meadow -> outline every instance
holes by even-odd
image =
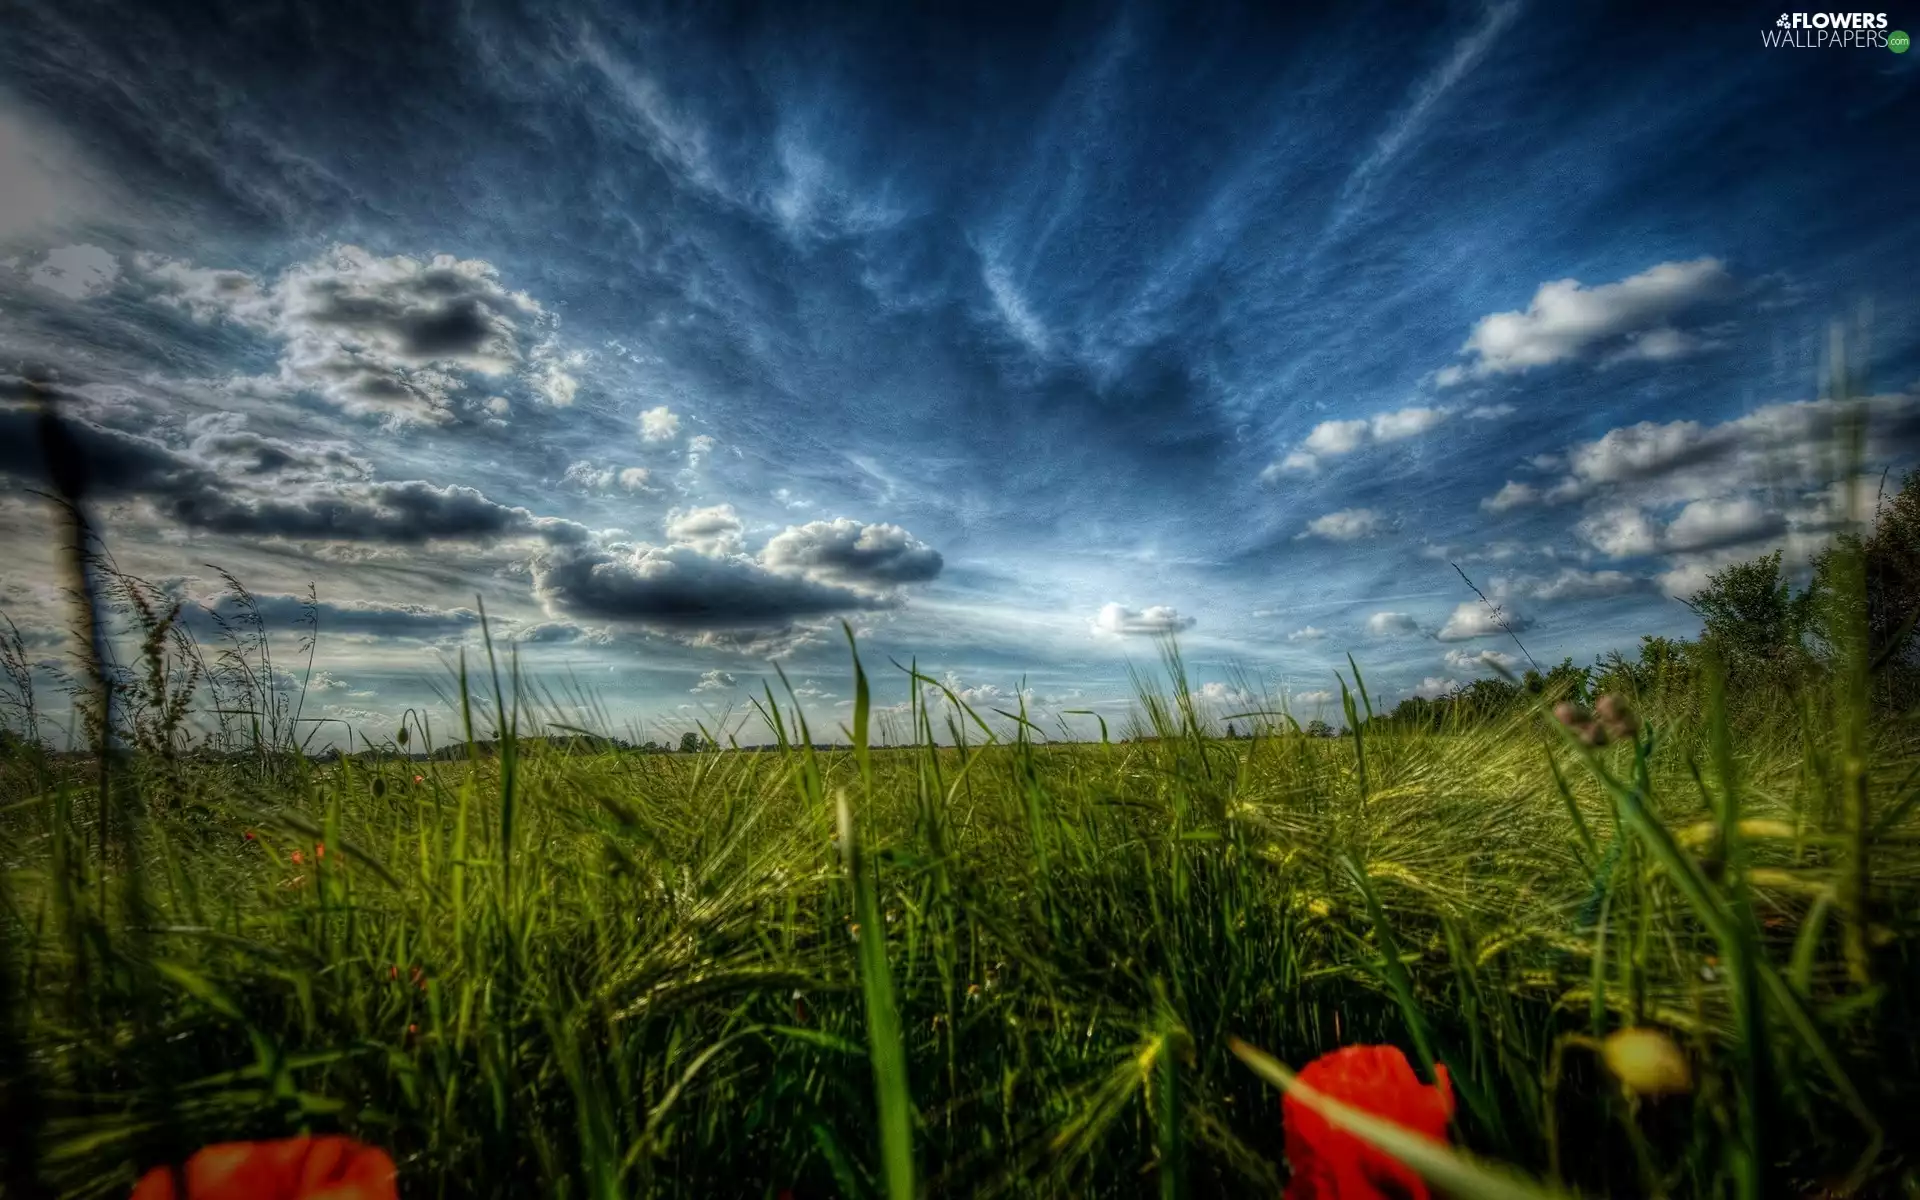
[[[1137,676],[1133,717],[1100,743],[1053,740],[1021,712],[975,712],[925,674],[898,746],[877,746],[866,674],[848,654],[854,706],[843,728],[771,687],[755,702],[779,746],[646,753],[565,725],[500,646],[462,664],[446,706],[343,758],[300,754],[263,629],[227,628],[223,644],[199,647],[158,594],[120,580],[118,611],[142,650],[105,698],[110,752],[59,752],[15,731],[0,795],[3,1195],[122,1196],[140,1172],[213,1142],[341,1130],[393,1153],[405,1196],[1256,1196],[1286,1188],[1277,1072],[1345,1044],[1399,1045],[1424,1077],[1445,1063],[1455,1086],[1455,1195],[1914,1195],[1920,1086],[1920,742],[1905,702],[1890,704],[1862,624],[1785,685],[1699,652],[1678,672],[1655,654],[1507,686],[1505,707],[1459,704],[1376,714],[1359,667],[1342,673],[1342,733],[1312,737],[1272,699],[1228,715],[1199,708],[1175,646]],[[1656,1028],[1686,1056],[1685,1089],[1645,1095],[1602,1065],[1605,1039],[1625,1028]],[[1604,691],[1612,737],[1554,705],[1591,703]]]

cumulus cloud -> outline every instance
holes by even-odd
[[[1190,692],[1190,697],[1195,703],[1219,706],[1246,707],[1255,703],[1256,699],[1249,691],[1220,681],[1210,681]]]
[[[311,392],[350,413],[380,417],[391,423],[445,423],[453,419],[473,379],[493,381],[517,374],[531,393],[554,405],[571,404],[579,383],[573,372],[586,360],[583,353],[560,351],[552,336],[554,318],[528,294],[508,288],[491,262],[443,255],[379,257],[357,246],[339,244],[315,259],[294,265],[270,283],[234,270],[215,270],[144,254],[135,260],[138,271],[159,302],[173,305],[201,320],[225,319],[283,343],[277,378],[267,381],[286,389]],[[472,409],[502,415],[493,398],[468,401]]]
[[[1321,689],[1293,693],[1291,698],[1296,702],[1309,705],[1319,705],[1331,702],[1334,698],[1334,694],[1328,690]]]
[[[660,405],[641,412],[638,419],[642,439],[648,442],[660,442],[672,440],[679,433],[681,418],[665,405]]]
[[[120,277],[120,267],[114,256],[98,246],[83,244],[64,246],[51,250],[29,276],[30,281],[38,286],[72,300],[88,300],[111,290]]]
[[[532,560],[533,590],[550,615],[632,623],[676,633],[722,648],[742,648],[736,633],[755,639],[802,619],[898,607],[907,585],[929,581],[941,570],[941,556],[896,525],[865,525],[844,519],[785,529],[756,554],[745,552],[741,523],[730,505],[719,505],[671,512],[667,521],[668,545],[593,541],[556,548]]]
[[[625,491],[633,492],[647,490],[650,482],[650,470],[640,467],[628,467],[619,471],[617,478],[618,485]]]
[[[1116,636],[1138,636],[1171,634],[1189,629],[1196,623],[1193,617],[1184,615],[1171,606],[1158,605],[1135,610],[1118,603],[1108,603],[1101,608],[1093,620],[1092,628],[1095,633]]]
[[[1780,535],[1787,528],[1784,514],[1769,510],[1751,495],[1729,498],[1696,500],[1685,505],[1666,529],[1664,539],[1667,549],[1682,552],[1705,550],[1751,542]]]
[[[943,569],[942,556],[896,524],[865,524],[845,518],[828,521],[816,521],[786,529],[768,542],[762,557],[771,570],[797,574],[857,589],[889,588],[930,581]]]
[[[1317,537],[1337,541],[1351,541],[1375,536],[1386,529],[1386,522],[1381,513],[1369,508],[1356,508],[1329,513],[1308,522],[1305,530],[1295,538]]]
[[[733,688],[737,682],[734,675],[724,670],[714,669],[702,673],[698,682],[690,691],[695,694],[726,692]]]
[[[1449,409],[1432,407],[1410,407],[1399,411],[1377,414],[1370,418],[1333,420],[1316,425],[1298,447],[1263,472],[1263,479],[1270,480],[1287,472],[1310,473],[1318,469],[1322,459],[1347,455],[1368,444],[1393,442],[1419,436],[1433,429],[1452,414]]]
[[[1411,691],[1414,696],[1425,699],[1436,699],[1458,690],[1463,685],[1458,680],[1440,677],[1427,677]]]
[[[1309,625],[1287,634],[1287,641],[1307,641],[1320,640],[1326,636],[1326,632],[1322,629]]]
[[[1467,671],[1497,667],[1512,671],[1518,667],[1520,661],[1513,656],[1500,651],[1489,649],[1473,652],[1455,649],[1447,651],[1443,657],[1446,666],[1454,670]]]
[[[1677,357],[1698,348],[1699,338],[1672,327],[1672,322],[1729,293],[1732,281],[1723,263],[1712,258],[1663,263],[1618,282],[1588,287],[1571,278],[1541,284],[1526,310],[1493,313],[1478,321],[1460,352],[1466,361],[1442,370],[1435,380],[1443,387],[1473,379],[1515,373],[1594,355],[1609,361],[1654,360]]]
[[[1532,626],[1532,619],[1515,609],[1510,602],[1502,602],[1496,595],[1496,607],[1492,608],[1477,600],[1459,604],[1435,636],[1442,641],[1460,641],[1524,631]]]
[[[738,553],[741,548],[744,525],[731,504],[670,510],[664,527],[669,542],[690,546],[705,555],[720,555]]]
[[[1835,496],[1834,449],[1849,411],[1861,421],[1863,462],[1873,468],[1898,462],[1920,441],[1920,397],[1908,393],[1873,396],[1848,407],[1830,399],[1773,404],[1717,425],[1695,421],[1645,422],[1614,428],[1598,438],[1531,461],[1533,468],[1564,473],[1549,487],[1510,482],[1481,506],[1494,512],[1527,505],[1582,504],[1571,531],[1576,541],[1611,559],[1666,556],[1668,569],[1655,580],[1668,594],[1691,595],[1711,571],[1769,548],[1784,548],[1791,563],[1805,563],[1847,518]]]
[[[1407,613],[1382,611],[1370,615],[1365,624],[1367,632],[1374,636],[1391,636],[1411,634],[1418,632],[1418,626],[1413,617]]]
[[[1662,535],[1659,525],[1642,510],[1631,506],[1618,506],[1591,511],[1574,526],[1575,535],[1601,553],[1616,559],[1637,557],[1655,553],[1661,545]]]

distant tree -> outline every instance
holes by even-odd
[[[691,730],[682,733],[679,744],[679,751],[685,753],[693,753],[701,750],[701,737],[695,732]]]
[[[1543,674],[1536,670],[1529,670],[1524,677],[1524,687],[1528,692],[1545,697],[1548,701],[1570,700],[1583,705],[1591,702],[1593,668],[1575,667],[1570,656]]]
[[[1840,614],[1864,602],[1866,647],[1869,660],[1905,673],[1920,669],[1920,636],[1915,635],[1916,614],[1920,614],[1920,472],[1908,472],[1895,496],[1879,504],[1871,530],[1863,537],[1844,533],[1816,559],[1812,591],[1816,596],[1810,622],[1811,638],[1829,653],[1838,648]]]
[[[1305,736],[1319,738],[1329,738],[1334,736],[1334,730],[1325,720],[1315,719],[1308,723],[1304,730]]]
[[[1237,733],[1234,725],[1230,721],[1227,726],[1225,735],[1227,739],[1232,740],[1237,739]]]
[[[1730,672],[1750,674],[1793,666],[1805,655],[1802,640],[1813,615],[1813,589],[1795,595],[1781,568],[1782,554],[1778,551],[1756,559],[1731,565],[1711,574],[1706,586],[1685,602],[1703,619],[1701,645],[1721,657]]]

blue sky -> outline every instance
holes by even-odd
[[[1920,59],[1879,48],[1765,49],[1775,10],[1541,4],[1349,6],[1317,18],[1213,6],[648,8],[572,2],[504,6],[10,5],[0,85],[0,368],[50,367],[105,462],[101,513],[120,566],[218,608],[226,566],[289,619],[309,581],[320,587],[324,712],[381,732],[474,640],[476,596],[534,676],[578,679],[618,724],[665,732],[742,702],[778,660],[824,718],[845,716],[844,618],[874,663],[910,657],[995,705],[1123,710],[1127,668],[1172,631],[1221,712],[1249,679],[1316,713],[1350,651],[1389,700],[1471,679],[1523,654],[1457,576],[1456,562],[1500,605],[1535,660],[1580,659],[1697,625],[1679,602],[1715,567],[1777,547],[1802,564],[1840,516],[1822,443],[1836,413],[1820,382],[1836,320],[1871,397],[1867,474],[1912,463],[1920,401],[1920,311],[1912,284],[1920,176],[1906,160]],[[24,628],[59,627],[57,580],[21,409],[0,405],[0,601]]]

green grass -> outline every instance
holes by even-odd
[[[510,736],[547,724],[503,663],[454,697],[467,728],[509,730],[497,752],[427,764],[398,756],[320,764],[287,753],[211,760],[149,752],[115,762],[107,827],[89,759],[10,759],[0,829],[5,868],[4,1195],[122,1196],[139,1170],[215,1140],[341,1129],[393,1151],[407,1196],[1276,1195],[1286,1179],[1273,1060],[1296,1067],[1340,1044],[1387,1041],[1450,1068],[1460,1095],[1456,1141],[1474,1157],[1441,1161],[1521,1194],[1803,1195],[1850,1181],[1872,1195],[1914,1188],[1913,1113],[1920,1109],[1920,811],[1912,802],[1920,750],[1908,721],[1867,718],[1852,682],[1810,705],[1704,693],[1646,700],[1643,739],[1589,750],[1537,710],[1441,733],[1370,725],[1357,671],[1348,705],[1360,737],[1303,738],[1276,717],[1241,717],[1259,737],[1220,740],[1193,709],[1177,677],[1141,676],[1137,719],[1159,736],[1117,744],[1044,744],[1025,726],[935,699],[912,714],[921,747],[868,749],[864,676],[846,753],[811,750],[823,732],[772,690],[760,704],[787,744],[777,753],[621,754]],[[1695,1060],[1692,1095],[1636,1102],[1603,1073],[1594,1040],[1635,1023],[1664,1026]],[[950,718],[972,745],[924,745]],[[406,748],[431,748],[427,723],[412,721]]]

